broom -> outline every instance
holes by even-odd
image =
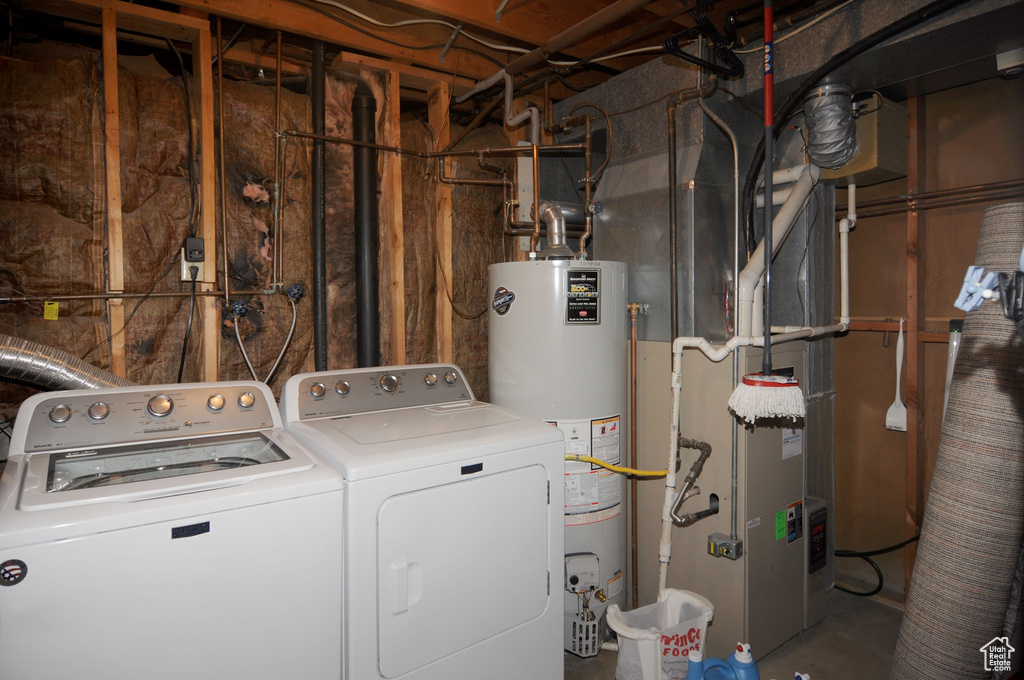
[[[773,57],[773,0],[764,0],[764,116],[765,120],[764,143],[765,156],[764,171],[764,257],[765,261],[764,310],[764,335],[762,372],[745,375],[727,403],[733,412],[748,423],[753,424],[757,419],[770,418],[786,418],[795,420],[806,415],[803,395],[796,378],[772,374],[771,351],[770,295],[772,251],[773,192],[772,177],[774,164]]]

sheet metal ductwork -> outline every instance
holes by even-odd
[[[0,333],[0,377],[11,380],[17,380],[50,390],[79,389],[92,389],[110,387],[130,386],[136,383],[99,368],[73,355],[55,348]]]
[[[999,303],[985,303],[979,310],[967,313],[952,382],[932,484],[923,521],[921,537],[892,669],[892,680],[962,680],[991,677],[984,667],[981,648],[997,637],[1012,635],[1020,596],[1018,589],[1015,602],[1012,587],[1019,572],[1024,526],[1024,458],[1020,455],[1024,436],[1024,347],[1012,321],[1005,318]],[[987,208],[982,224],[975,264],[996,272],[1015,272],[1024,239],[1024,202]]]

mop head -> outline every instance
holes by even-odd
[[[759,373],[745,375],[729,399],[728,406],[736,415],[748,423],[753,424],[757,419],[776,418],[790,419],[794,421],[805,416],[805,402],[798,380],[792,377]]]

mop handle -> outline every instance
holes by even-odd
[[[764,171],[764,240],[765,273],[764,296],[764,340],[762,373],[766,376],[771,375],[772,368],[771,355],[771,297],[770,293],[772,252],[773,190],[772,176],[774,165],[774,155],[773,146],[774,138],[773,45],[773,0],[764,0],[764,150],[765,154]]]

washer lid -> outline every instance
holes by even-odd
[[[353,480],[464,460],[552,442],[562,442],[561,431],[546,423],[501,407],[473,401],[369,413],[347,417],[287,423],[286,429],[313,449],[318,455],[341,471],[346,479]]]

